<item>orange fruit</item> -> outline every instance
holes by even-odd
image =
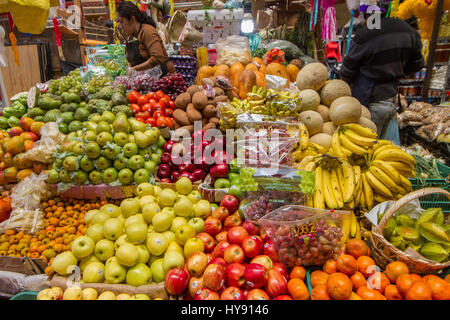
[[[376,290],[368,288],[367,286],[363,286],[358,289],[356,293],[359,296],[364,300],[386,300],[386,296],[385,298],[381,293]]]
[[[328,274],[320,270],[316,270],[312,272],[310,276],[312,288],[319,284],[326,284],[327,280],[329,276]]]
[[[358,239],[351,239],[347,242],[345,250],[347,254],[351,255],[356,259],[361,256],[368,256],[369,254],[369,248],[366,243],[362,240]]]
[[[389,300],[404,300],[403,296],[402,296],[398,290],[397,286],[393,284],[389,284],[385,289],[385,290],[384,294],[388,301]]]
[[[445,281],[449,283],[450,283],[450,274],[447,274],[444,278]]]
[[[337,272],[337,262],[335,260],[329,259],[328,259],[324,265],[322,270],[326,273],[328,274],[332,274]]]
[[[380,272],[375,272],[372,276],[371,275],[367,281],[367,286],[368,288],[376,290],[382,294],[384,294],[385,289],[390,283],[390,281],[388,277],[384,274]]]
[[[351,297],[353,284],[352,282],[346,274],[339,272],[329,275],[326,283],[327,291],[330,297],[336,300],[347,300]]]
[[[399,275],[404,274],[409,274],[409,270],[406,264],[400,261],[395,261],[388,264],[385,271],[387,276],[390,280],[391,282],[395,283]]]
[[[288,291],[294,300],[308,300],[310,296],[307,288],[303,280],[299,279],[290,279],[288,283]]]
[[[361,256],[356,260],[358,272],[359,271],[360,272],[367,278],[376,272],[376,265],[373,259],[367,256]]]
[[[413,279],[418,280],[424,280],[417,274],[410,274],[411,277],[413,277]]]
[[[358,271],[358,267],[357,262],[353,256],[347,254],[343,254],[338,257],[336,261],[336,265],[338,270],[343,273],[348,275],[352,275],[354,272]]]
[[[312,289],[311,294],[311,300],[331,300],[331,298],[328,293],[327,290],[327,286],[324,284],[319,284]]]
[[[444,280],[434,275],[428,275],[423,278],[430,289],[431,291],[433,301],[434,300],[449,300],[450,298],[449,292],[450,288],[450,285]]]
[[[354,291],[353,293],[352,291],[351,296],[349,300],[362,300],[362,298],[358,296]]]
[[[306,271],[304,267],[300,266],[296,266],[291,270],[290,275],[290,279],[294,279],[293,278],[304,280],[306,275]]]
[[[396,283],[396,285],[398,289],[398,291],[403,295],[401,296],[405,296],[408,290],[416,279],[409,274],[402,274],[397,278]]]
[[[424,280],[415,280],[407,291],[406,296],[405,295],[406,300],[432,300],[432,291]]]
[[[353,290],[357,291],[356,290],[360,287],[363,286],[367,286],[367,281],[364,276],[361,272],[357,271],[350,278],[353,284]]]

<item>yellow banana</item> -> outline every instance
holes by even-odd
[[[373,192],[371,187],[368,182],[365,174],[363,174],[362,177],[362,185],[364,196],[365,201],[367,208],[367,209],[371,209],[373,207],[374,203]]]
[[[404,196],[400,194],[395,194],[394,197],[395,200],[398,200],[402,198]]]
[[[374,193],[374,199],[375,203],[380,203],[391,200],[377,193]]]
[[[416,176],[414,171],[412,170],[403,170],[399,169],[398,171],[400,175],[408,178],[415,178]]]
[[[371,138],[369,138],[359,135],[353,131],[351,130],[345,130],[343,134],[352,142],[357,145],[365,147],[369,147],[375,144],[376,142],[376,140]]]
[[[363,208],[367,208],[367,203],[365,199],[363,184],[364,183],[361,183],[360,198],[359,203],[360,201],[360,207]],[[362,176],[364,175],[363,173]]]
[[[301,161],[298,168],[302,170],[304,170],[305,166],[309,163],[314,161],[314,156],[310,155],[309,155],[305,157]]]
[[[335,168],[330,171],[331,173],[331,175],[332,189],[334,193],[335,198],[337,202],[338,207],[336,208],[342,208],[344,205],[341,188],[339,183],[338,176]]]
[[[350,200],[344,201],[344,195],[346,191],[347,187],[345,184],[345,181],[343,171],[341,166],[338,166],[335,168],[338,180],[344,204],[345,203],[346,203]]]
[[[398,193],[402,195],[405,195],[409,192],[401,185],[403,184],[399,184],[398,186],[397,184],[398,192]]]
[[[386,163],[391,166],[398,171],[401,170],[406,171],[410,171],[410,170],[414,171],[414,165],[411,165],[407,163],[398,161],[383,161]]]
[[[306,203],[308,207],[314,207],[313,201],[313,197],[311,195],[307,195],[307,201]]]
[[[330,172],[328,170],[324,169],[322,170],[323,176],[323,182],[324,196],[325,202],[328,207],[328,208],[333,209],[337,208],[338,204],[333,192],[332,187]]]
[[[395,182],[383,171],[377,167],[375,166],[370,166],[369,169],[370,172],[387,187],[389,188],[389,189],[393,194],[398,193],[398,190]]]
[[[376,158],[378,154],[379,154],[383,151],[390,149],[393,149],[400,150],[398,146],[392,144],[389,144],[382,146],[378,148],[378,149],[373,152],[372,157],[375,158]]]
[[[361,183],[361,179],[357,184],[355,189],[354,200],[355,207],[358,207],[360,204]]]
[[[316,163],[313,161],[312,161],[308,163],[307,164],[304,168],[304,171],[314,171],[315,167],[316,167]]]
[[[359,222],[357,222],[356,229],[356,233],[354,237],[356,239],[360,240],[361,238],[361,228]]]
[[[415,159],[410,155],[404,151],[400,149],[389,149],[387,150],[381,151],[378,155],[377,153],[376,159],[380,160],[389,161],[399,161],[404,162],[414,167],[415,163]]]
[[[299,142],[300,148],[301,150],[305,150],[308,145],[309,141],[309,136],[307,128],[304,124],[300,124],[299,126],[300,130],[299,135],[300,137]]]
[[[400,185],[402,180],[401,179],[399,172],[393,167],[384,161],[376,160],[372,162],[372,166],[376,166],[377,167],[390,177],[396,184],[397,186]]]
[[[351,156],[351,152],[344,152],[340,144],[339,137],[339,133],[337,130],[333,133],[332,138],[331,144],[332,146],[332,151],[336,154],[338,158],[345,159]]]
[[[350,233],[351,223],[351,216],[349,215],[344,215],[342,219],[343,219],[341,230],[341,231],[343,235],[341,239],[341,244],[345,244],[347,241]]]
[[[323,209],[325,208],[324,199],[324,194],[323,175],[323,169],[319,166],[318,166],[315,171],[315,185],[313,201],[314,205],[313,206],[314,208]]]
[[[321,154],[326,153],[327,149],[326,149],[320,145],[315,143],[310,142],[309,141],[308,146],[314,148],[317,152]]]
[[[342,133],[340,133],[340,137],[339,135],[341,146],[353,153],[361,156],[367,153],[367,150],[357,145],[352,142]]]
[[[352,210],[351,213],[351,229],[350,234],[352,238],[356,236],[357,224],[357,222],[355,214],[354,214]]]
[[[373,130],[369,128],[364,127],[358,124],[352,123],[350,123],[345,125],[346,128],[351,130],[360,135],[367,138],[376,139],[377,137],[377,133]]]
[[[369,183],[372,188],[377,192],[382,195],[391,199],[393,195],[389,188],[387,187],[368,170],[368,171],[365,172],[365,177]]]
[[[353,166],[352,167],[354,175],[354,185],[358,185],[361,178],[361,170],[360,166],[355,165]]]
[[[412,189],[412,185],[410,181],[406,178],[403,176],[401,176],[402,182],[402,184],[401,184],[404,189],[406,189],[407,192],[410,192]]]
[[[387,140],[379,139],[381,140],[377,140],[377,143],[372,146],[372,151],[373,153],[381,147],[387,145],[393,145],[391,141]]]
[[[352,166],[348,163],[344,161],[341,165],[339,169],[341,169],[342,170],[344,182],[341,182],[345,187],[342,192],[343,196],[343,200],[344,202],[348,202],[352,198],[354,191],[355,186],[354,179],[354,174]]]

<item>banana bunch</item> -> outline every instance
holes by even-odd
[[[333,153],[338,157],[342,159],[348,159],[354,155],[359,156],[366,156],[369,152],[368,148],[376,144],[377,133],[371,129],[362,126],[358,124],[351,123],[349,124],[341,125],[332,136],[332,144],[331,148]]]
[[[343,218],[343,220],[342,224],[341,231],[343,234],[341,241],[342,244],[345,244],[349,238],[361,239],[361,228],[362,228],[356,216],[353,212],[354,211],[350,211],[350,215]]]
[[[247,97],[248,105],[251,107],[245,111],[249,111],[252,113],[260,114],[264,114],[265,112],[265,104],[266,100],[267,92],[263,87],[253,86],[252,91],[247,93]]]
[[[226,129],[237,128],[236,120],[238,115],[247,111],[251,106],[247,99],[241,100],[234,98],[229,105],[227,104],[221,107],[219,111],[220,115],[219,124],[220,129],[225,131]]]
[[[291,93],[288,91],[281,91],[272,89],[268,89],[266,97],[266,106],[267,114],[273,116],[297,117],[300,111],[301,99],[297,93]]]
[[[299,142],[296,149],[292,152],[292,156],[296,165],[297,169],[308,171],[313,171],[306,169],[306,165],[311,162],[311,160],[315,157],[325,153],[326,152],[325,148],[317,144],[308,141],[309,139],[306,131],[306,136],[301,135]]]

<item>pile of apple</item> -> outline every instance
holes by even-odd
[[[218,179],[223,178],[227,178],[229,171],[228,163],[235,157],[226,153],[226,146],[224,137],[222,136],[211,138],[212,142],[207,139],[203,130],[197,130],[192,135],[189,143],[183,143],[183,141],[173,140],[167,141],[163,149],[163,153],[161,157],[161,164],[158,169],[157,174],[161,181],[166,183],[175,182],[182,177],[188,177],[192,182],[203,181],[209,172],[213,183]],[[185,146],[190,144],[190,148]],[[181,158],[186,161],[180,160]]]
[[[51,267],[57,274],[65,276],[70,275],[75,266],[80,267],[83,283],[102,283],[117,284],[124,283],[135,286],[139,286],[164,281],[167,272],[174,267],[183,267],[186,259],[194,252],[203,250],[203,242],[195,236],[203,231],[204,221],[211,214],[212,206],[208,201],[202,200],[199,192],[192,189],[192,182],[185,177],[176,182],[176,191],[168,188],[162,189],[149,183],[142,183],[137,188],[137,197],[124,199],[119,206],[112,204],[106,204],[99,209],[91,210],[86,213],[85,221],[88,226],[85,236],[78,237],[72,244],[71,249],[56,256],[52,262]]]
[[[204,231],[196,236],[204,242],[204,250],[196,252],[189,256],[183,268],[174,268],[167,273],[165,280],[166,291],[174,295],[181,295],[186,291],[185,299],[204,300],[281,300],[291,299],[288,292],[288,266],[278,261],[278,253],[274,244],[256,225],[248,221],[243,221],[237,211],[238,202],[235,197],[228,195],[222,199],[220,207],[214,210],[211,215],[205,220]]]
[[[53,183],[97,184],[104,183],[110,185],[123,185],[138,184],[149,181],[156,172],[162,153],[162,149],[165,144],[165,140],[161,135],[159,129],[154,127],[150,128],[145,124],[133,118],[128,118],[123,112],[116,115],[106,110],[102,115],[94,115],[86,124],[86,130],[81,130],[68,134],[56,155],[56,159],[49,173],[48,182]]]
[[[113,291],[104,291],[99,294],[94,288],[85,288],[83,289],[79,286],[72,286],[63,290],[62,288],[58,287],[47,288],[40,291],[37,296],[37,300],[151,300],[149,296],[145,294],[140,294],[130,295],[126,293],[121,293],[116,295]],[[152,299],[155,300],[163,300],[158,298]]]

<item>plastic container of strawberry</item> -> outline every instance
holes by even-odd
[[[350,215],[349,211],[324,210],[295,205],[288,205],[278,208],[269,214],[258,220],[260,228],[275,244],[279,253],[279,260],[291,267],[298,266],[321,266],[329,259],[336,259],[341,252],[341,239],[343,235],[341,230],[344,219]]]

